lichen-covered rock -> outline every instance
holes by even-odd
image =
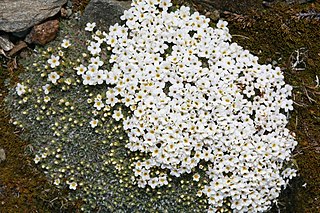
[[[130,8],[131,1],[126,1],[106,0],[91,0],[87,7],[86,8],[83,15],[81,19],[84,25],[88,22],[92,22],[94,20],[98,25],[100,30],[108,30],[109,26],[113,25],[116,23],[120,22],[120,17],[123,13],[126,10]]]
[[[61,6],[65,4],[68,0],[31,0],[33,1],[27,0],[0,0],[0,30],[7,32],[16,32],[23,31],[41,22],[49,17],[56,15],[60,10]]]

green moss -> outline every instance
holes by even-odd
[[[4,98],[7,93],[7,87],[5,84],[6,79],[10,77],[13,85],[17,80],[19,75],[23,70],[21,66],[16,69],[11,69],[10,65],[14,61],[8,61],[0,57],[0,121],[1,125],[0,130],[0,147],[4,149],[6,153],[6,160],[0,163],[0,206],[1,212],[31,212],[35,211],[40,212],[52,212],[64,210],[67,211],[68,207],[72,208],[69,203],[68,205],[63,204],[64,200],[64,193],[55,189],[52,185],[48,183],[44,174],[33,166],[31,158],[25,154],[33,149],[32,145],[28,142],[20,139],[17,134],[21,133],[22,129],[15,128],[10,122],[9,112],[4,108]]]

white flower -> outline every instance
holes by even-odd
[[[100,44],[95,42],[90,42],[90,47],[89,45],[87,49],[90,51],[91,55],[95,55],[94,56],[99,54],[101,51]]]
[[[114,110],[112,117],[117,121],[118,121],[123,118],[123,114],[122,114],[121,110]]]
[[[196,172],[193,176],[193,180],[197,182],[199,181],[200,177],[201,176],[197,173]]]
[[[36,155],[34,159],[35,164],[38,164],[40,162],[41,158],[40,156]]]
[[[96,27],[96,23],[94,22],[92,23],[87,23],[85,29],[87,31],[94,31],[92,30]]]
[[[217,28],[223,29],[227,29],[226,28],[228,24],[228,22],[221,20],[219,20],[217,24]]]
[[[91,75],[87,73],[83,75],[82,76],[83,80],[83,84],[86,85],[94,85],[95,83],[95,81],[94,76]]]
[[[63,48],[69,48],[67,47],[71,46],[70,41],[67,39],[63,39],[63,41],[61,45]]]
[[[90,62],[98,67],[102,66],[104,63],[104,62],[100,60],[100,57],[92,57],[90,60]]]
[[[56,84],[58,79],[60,78],[60,74],[59,76],[57,72],[51,72],[50,74],[49,72],[48,79],[46,79],[54,84]]]
[[[103,84],[104,80],[106,79],[105,72],[102,70],[98,70],[95,74],[95,82],[98,84]]]
[[[243,207],[243,201],[241,200],[236,200],[232,202],[231,209],[235,210],[236,211],[240,211]]]
[[[62,57],[64,56],[64,52],[60,50],[59,49],[58,54],[61,58]]]
[[[297,172],[296,170],[291,168],[289,168],[285,169],[282,173],[282,174],[285,178],[292,179],[292,178],[297,176]]]
[[[107,104],[113,106],[117,103],[118,103],[119,99],[113,94],[109,94],[111,95],[107,95],[106,105]]]
[[[94,119],[90,121],[90,124],[92,128],[95,128],[98,124],[98,120],[96,119]]]
[[[87,70],[87,66],[86,68],[85,66],[81,64],[80,66],[75,68],[77,71],[77,75],[84,75]]]
[[[77,183],[73,181],[74,182],[69,182],[69,189],[76,190],[78,185]]]
[[[45,96],[44,98],[44,102],[47,103],[52,99],[48,96]]]
[[[46,85],[42,86],[42,88],[44,92],[44,94],[47,94],[45,95],[49,94],[50,90],[50,84],[44,84]]]
[[[54,180],[54,185],[58,185],[56,186],[60,185],[61,182],[59,178],[58,178]]]
[[[284,109],[286,113],[287,112],[290,110],[293,110],[293,101],[292,100],[284,99],[282,102],[280,107]]]
[[[51,68],[54,68],[60,65],[59,58],[60,60],[60,56],[56,56],[52,55],[51,56],[50,60],[49,58],[47,62],[49,63]]]
[[[94,102],[95,102],[94,107],[98,110],[100,110],[105,106],[101,99],[95,99]]]
[[[154,189],[156,186],[160,185],[159,180],[156,176],[155,178],[151,178],[148,182],[148,185],[152,186],[150,187]]]
[[[18,83],[16,87],[16,91],[19,96],[20,96],[26,93],[26,86],[25,86],[22,84]]]

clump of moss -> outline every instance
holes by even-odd
[[[140,159],[145,159],[146,155],[136,152],[130,152],[125,146],[128,139],[121,122],[117,121],[111,116],[113,111],[121,109],[125,117],[132,112],[119,104],[109,109],[105,107],[102,111],[93,110],[92,101],[97,97],[103,97],[108,88],[105,84],[93,87],[82,85],[82,79],[77,77],[75,68],[86,60],[86,44],[91,35],[85,32],[75,33],[79,27],[76,22],[70,21],[62,24],[59,38],[48,47],[37,48],[32,56],[23,62],[26,71],[20,75],[20,83],[23,87],[24,93],[19,97],[13,87],[6,98],[6,105],[10,110],[13,123],[24,130],[21,137],[32,143],[34,160],[45,173],[51,183],[61,190],[68,191],[67,200],[81,204],[80,209],[84,211],[98,210],[116,212],[139,212],[158,211],[179,212],[191,209],[195,212],[201,212],[208,208],[205,199],[196,197],[199,183],[193,183],[191,175],[186,175],[173,181],[169,186],[154,190],[150,188],[142,189],[131,183],[134,175],[132,170],[133,162]],[[52,55],[60,57],[60,66],[55,68],[56,75],[60,76],[55,83],[48,86],[51,70],[48,61]],[[92,117],[98,115],[101,119],[96,128],[91,128],[90,123]],[[67,39],[72,45],[65,50],[61,45],[63,39]],[[106,53],[101,56],[104,61],[108,61],[109,55]],[[109,69],[107,62],[104,69]]]
[[[0,209],[4,212],[33,212],[37,211],[44,212],[68,211],[69,208],[73,210],[74,206],[70,203],[66,204],[64,197],[65,196],[64,192],[52,187],[51,183],[48,182],[43,172],[34,167],[30,156],[25,154],[34,148],[28,141],[22,140],[16,135],[22,131],[22,130],[13,126],[10,122],[10,117],[8,109],[5,106],[4,99],[7,94],[7,78],[10,78],[13,85],[18,80],[18,76],[24,69],[19,65],[14,71],[10,71],[12,62],[1,56],[0,57],[0,121],[1,125],[0,130],[0,147],[5,150],[6,160],[0,163]]]

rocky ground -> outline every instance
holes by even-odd
[[[295,104],[290,120],[289,129],[296,133],[299,144],[294,153],[295,162],[300,174],[283,193],[279,199],[278,206],[274,206],[271,212],[319,212],[320,200],[320,144],[320,88],[319,84],[320,72],[320,1],[304,0],[271,0],[267,1],[257,0],[173,0],[176,5],[188,5],[209,17],[215,22],[219,17],[228,21],[233,40],[260,58],[259,63],[270,63],[281,67],[286,76],[286,82],[294,87],[293,99]],[[69,19],[79,19],[90,0],[70,0],[48,1],[42,14],[36,14],[29,8],[34,8],[38,4],[25,4],[23,9],[21,1],[19,7],[14,7],[18,0],[13,1],[5,0],[0,3],[0,49],[0,193],[0,212],[77,212],[78,204],[67,202],[64,198],[64,192],[58,191],[47,182],[42,172],[35,168],[31,158],[28,154],[32,149],[32,145],[20,139],[18,134],[23,130],[15,128],[10,122],[10,118],[2,103],[7,91],[6,79],[11,77],[11,84],[17,81],[19,73],[24,72],[23,68],[19,63],[19,59],[27,56],[27,52],[36,45],[44,45],[54,39],[59,33],[59,22]],[[112,0],[92,0],[86,11],[83,21],[96,20],[101,27],[106,20],[114,23],[118,15],[128,6],[129,2]],[[108,16],[102,13],[104,10],[101,4],[116,12]],[[23,12],[25,19],[25,23],[14,15]],[[30,23],[30,16],[38,17]],[[12,23],[5,23],[4,20],[10,20]],[[18,8],[18,12],[13,10]],[[97,12],[100,8],[101,12]]]

